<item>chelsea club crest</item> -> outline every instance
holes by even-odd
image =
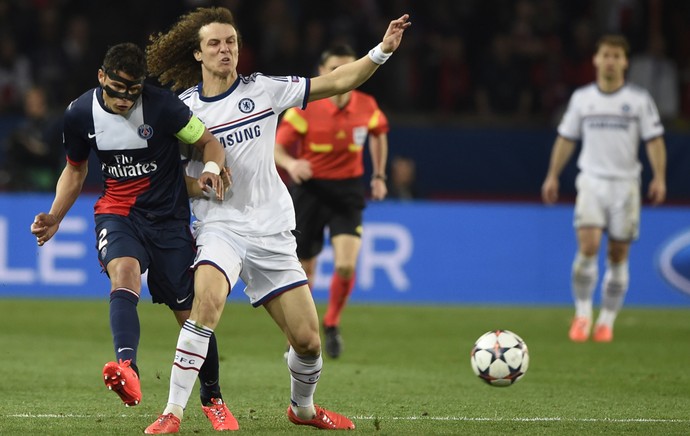
[[[251,99],[247,98],[244,98],[239,101],[238,106],[239,110],[245,114],[249,113],[253,111],[255,107],[255,103]]]

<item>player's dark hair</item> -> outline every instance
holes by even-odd
[[[194,57],[194,52],[200,49],[201,38],[199,32],[203,26],[213,23],[231,24],[237,32],[239,45],[241,46],[241,39],[240,34],[231,11],[222,7],[209,7],[207,8],[199,8],[180,17],[168,32],[164,34],[160,32],[149,37],[149,43],[146,49],[148,68],[151,75],[158,76],[160,84],[171,84],[172,90],[186,89],[202,81],[201,67]]]
[[[137,79],[144,78],[147,73],[147,66],[144,52],[138,45],[131,43],[120,43],[109,48],[106,53],[102,65],[106,72],[114,72],[118,71],[123,72]]]
[[[334,56],[339,57],[348,57],[357,58],[356,53],[352,47],[346,44],[337,44],[332,46],[326,50],[321,53],[319,65],[323,66],[329,58]]]
[[[622,35],[614,34],[608,34],[600,37],[597,42],[595,48],[597,52],[604,45],[615,47],[619,47],[623,49],[625,53],[626,57],[628,57],[630,52],[630,46],[628,41],[626,37]]]

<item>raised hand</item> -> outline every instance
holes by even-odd
[[[409,14],[405,14],[396,20],[391,21],[385,34],[382,41],[382,49],[384,53],[390,53],[395,51],[399,46],[401,42],[404,31],[413,24],[409,21]]]

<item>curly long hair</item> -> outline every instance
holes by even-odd
[[[201,49],[199,32],[202,27],[211,23],[217,23],[230,24],[237,30],[233,14],[227,8],[219,7],[211,7],[209,8],[199,8],[182,16],[167,33],[152,34],[149,38],[149,43],[146,48],[147,63],[150,76],[157,76],[160,83],[164,85],[169,85],[175,91],[188,88],[197,84],[202,80],[201,68],[194,57],[194,52]],[[240,37],[238,32],[238,42]]]

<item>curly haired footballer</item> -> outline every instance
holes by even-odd
[[[288,108],[306,106],[307,102],[347,92],[361,85],[386,61],[399,46],[404,32],[411,25],[408,13],[390,22],[382,40],[366,55],[326,74],[311,78],[296,76],[272,76],[256,73],[246,77],[238,74],[239,42],[232,14],[224,8],[203,8],[182,16],[166,35],[153,36],[148,49],[150,71],[165,83],[173,83],[176,89],[186,87],[179,97],[198,118],[203,120],[225,146],[226,161],[235,180],[230,195],[221,201],[192,200],[196,221],[194,225],[198,255],[193,265],[195,290],[190,318],[181,329],[171,370],[168,401],[161,415],[144,432],[148,434],[178,433],[197,373],[207,355],[210,337],[218,325],[227,297],[235,283],[241,278],[247,285],[244,292],[254,307],[262,306],[291,344],[286,363],[290,373],[290,402],[285,414],[291,423],[326,429],[355,429],[354,423],[347,417],[314,404],[314,395],[323,364],[318,316],[306,275],[298,259],[296,250],[294,206],[286,187],[276,171],[273,152],[279,115]],[[232,418],[232,426],[227,425],[231,412],[226,407],[221,410],[225,415],[213,428],[220,430],[238,430],[239,424]],[[186,169],[190,176],[199,172],[201,162],[191,159]]]
[[[158,77],[161,84],[166,85],[170,84],[171,89],[176,91],[193,86],[202,81],[202,73],[198,63],[193,57],[193,53],[200,50],[201,37],[198,30],[209,23],[220,23],[229,24],[237,29],[233,14],[226,8],[217,7],[215,8],[199,8],[182,16],[178,22],[165,34],[159,32],[149,37],[150,44],[146,47],[147,65],[150,75]],[[241,48],[241,37],[238,30],[237,36]]]

